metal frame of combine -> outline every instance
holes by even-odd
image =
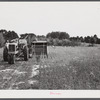
[[[42,57],[46,57],[44,56],[48,57],[47,50],[47,41],[34,41],[32,42],[34,53],[34,55],[41,55]]]

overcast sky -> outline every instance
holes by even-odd
[[[56,31],[63,31],[69,33],[70,36],[85,36],[89,35],[90,36],[96,34],[97,34],[98,37],[100,37],[100,2],[0,2],[0,29],[13,30],[19,34],[28,33],[34,33],[37,35],[45,35],[49,32]]]

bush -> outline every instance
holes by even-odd
[[[62,42],[62,46],[71,46],[71,41],[66,39],[63,39]]]
[[[81,44],[81,42],[71,41],[70,46],[80,46]]]
[[[50,39],[52,38],[48,39],[48,45],[61,46],[80,46],[81,44],[81,42],[71,41],[67,39],[63,39],[61,40],[57,38],[55,39]]]

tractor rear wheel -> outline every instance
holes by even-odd
[[[4,61],[8,61],[8,50],[6,46],[3,51],[3,59]]]
[[[8,57],[8,63],[10,64],[14,64],[15,62],[15,55],[13,54],[9,54]]]
[[[28,52],[28,48],[25,46],[23,50],[24,60],[24,61],[28,61],[28,56],[29,58]]]

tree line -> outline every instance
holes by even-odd
[[[45,41],[46,39],[48,43],[48,45],[65,46],[77,46],[81,44],[82,43],[88,43],[92,45],[93,46],[95,44],[100,44],[100,38],[98,38],[98,36],[96,34],[92,36],[88,36],[84,37],[82,36],[78,37],[80,36],[73,37],[69,37],[71,36],[67,33],[65,32],[61,32],[58,31],[54,32],[50,32],[45,35],[47,36],[41,35],[36,35],[33,33],[28,33],[22,34],[19,36],[24,37],[28,34],[32,35],[33,37],[33,34],[36,38],[34,39],[39,40]],[[1,29],[0,32],[0,47],[4,46],[4,44],[5,44],[7,40],[13,40],[11,39],[19,38],[18,34],[14,31],[9,31],[11,30],[8,31],[4,29]]]
[[[87,37],[79,36],[81,37],[78,36],[74,37],[70,37],[70,35],[68,33],[64,32],[50,32],[52,33],[48,33],[46,36],[47,40],[48,40],[48,44],[51,45],[65,46],[75,46],[80,45],[83,41],[83,43],[87,43],[91,44],[92,47],[94,44],[100,44],[100,40],[96,34],[92,36],[85,36]]]

